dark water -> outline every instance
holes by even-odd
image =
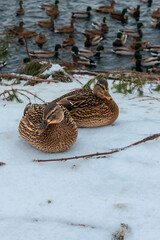
[[[17,17],[15,13],[19,6],[19,1],[0,0],[0,24],[10,27],[18,26],[20,21],[24,21],[25,25],[25,31],[32,30],[46,34],[48,41],[44,44],[43,49],[54,50],[54,46],[58,43],[62,43],[63,39],[69,35],[67,34],[59,34],[47,29],[39,27],[36,23],[41,20],[50,20],[50,17],[46,15],[45,11],[40,8],[40,5],[44,2],[48,2],[41,0],[24,0],[23,6],[25,10],[25,15]],[[75,30],[74,34],[77,46],[83,48],[84,46],[84,37],[81,33],[82,30],[87,29],[93,29],[91,25],[91,21],[101,21],[105,15],[107,19],[107,24],[109,28],[109,32],[105,34],[105,39],[101,43],[107,51],[107,53],[102,53],[100,59],[96,60],[96,69],[107,70],[114,70],[119,69],[124,65],[126,69],[130,69],[134,64],[126,66],[128,63],[132,61],[133,57],[122,56],[118,56],[111,52],[112,47],[112,43],[119,29],[128,28],[136,28],[136,20],[128,15],[129,17],[128,24],[122,25],[122,23],[116,20],[111,18],[109,14],[102,14],[95,12],[91,12],[91,16],[90,20],[86,20],[78,19],[78,23],[75,23]],[[141,6],[141,12],[140,21],[147,25],[147,28],[142,28],[143,34],[143,40],[149,41],[153,44],[155,43],[160,44],[160,29],[153,28],[150,24],[151,18],[151,12],[159,7],[160,7],[160,0],[154,0],[152,5],[149,9],[146,4],[142,4],[139,0],[129,1],[121,0],[117,0],[118,5],[115,5],[115,10],[121,10],[129,6],[133,6],[136,7],[139,3]],[[60,14],[55,21],[55,29],[65,25],[70,25],[71,13],[73,11],[86,10],[86,6],[90,6],[94,9],[102,5],[109,4],[109,1],[103,0],[98,1],[94,0],[91,1],[87,0],[74,1],[76,0],[61,0],[61,5],[59,7]],[[2,72],[18,72],[19,65],[27,55],[24,47],[17,47],[17,49],[11,44],[9,50],[12,57],[8,60],[8,64],[0,70]],[[61,61],[72,61],[72,56],[70,52],[60,50],[59,54]],[[29,51],[39,49],[39,48],[35,42],[35,38],[33,38],[28,40]],[[150,56],[150,53],[143,52],[142,56]],[[127,40],[127,45],[129,46],[131,40]],[[0,27],[0,33],[4,29]],[[47,1],[51,3],[55,1]],[[15,41],[19,41],[16,38]]]

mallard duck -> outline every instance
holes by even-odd
[[[80,11],[72,12],[72,18],[89,18],[91,16],[90,11],[94,11],[89,5],[86,9],[86,11]]]
[[[141,44],[141,49],[143,49],[147,48],[147,45],[151,42],[147,41],[136,41],[136,39],[134,38],[132,38],[132,41],[130,45],[130,48],[135,49],[135,45],[137,44]]]
[[[121,47],[125,45],[127,38],[127,34],[122,34],[122,32],[118,32],[117,34],[117,38],[113,41],[113,46],[116,47]]]
[[[14,33],[12,34],[18,35],[18,33],[20,33],[24,31],[24,27],[23,26],[25,25],[23,21],[20,21],[19,26],[15,26],[9,29],[9,32]]]
[[[54,28],[54,14],[53,16],[52,14],[51,19],[50,21],[40,21],[36,23],[41,27]]]
[[[105,16],[103,19],[103,22],[92,22],[92,26],[97,30],[104,31],[104,32],[108,32],[109,29],[107,25],[106,26],[107,20]]]
[[[97,46],[96,50],[92,49],[87,49],[89,48],[85,49],[81,48],[77,50],[77,47],[75,46],[73,47],[72,51],[73,53],[75,48],[75,51],[78,51],[78,55],[81,56],[88,57],[86,58],[96,57],[100,57],[100,53],[102,50],[105,54],[107,52],[102,45],[98,45],[100,46]],[[69,50],[71,50],[70,48]]]
[[[24,114],[20,122],[19,127],[19,132],[22,137],[25,140],[34,147],[42,151],[52,153],[62,152],[67,150],[73,146],[77,138],[78,133],[77,126],[70,114],[68,110],[64,107],[55,103],[56,102],[51,102],[47,104],[28,104],[24,110]]]
[[[152,18],[151,23],[150,22],[151,26],[158,28],[160,28],[160,20],[158,19],[156,19]]]
[[[126,8],[121,11],[123,12],[111,12],[110,15],[111,17],[116,19],[125,23],[126,21],[127,23],[128,18],[129,17],[124,14],[128,11],[127,10]]]
[[[136,43],[135,48],[135,49],[124,47],[118,47],[115,49],[111,51],[119,55],[125,55],[130,56],[135,55],[136,52],[139,51],[143,50],[142,45],[140,43]]]
[[[0,68],[4,67],[7,63],[6,61],[0,60]]]
[[[56,33],[70,33],[74,32],[74,23],[78,23],[77,22],[74,18],[72,19],[71,20],[70,26],[64,26],[60,28],[55,30]]]
[[[136,61],[136,64],[142,66],[146,67],[149,66],[153,66],[159,64],[160,62],[158,58],[159,57],[152,57],[142,58],[142,54],[141,56],[140,52],[136,52],[135,54],[135,58],[131,61]]]
[[[60,0],[55,0],[55,3],[54,4],[48,3],[43,3],[41,6],[42,9],[51,8],[53,8],[57,6],[57,4],[61,5],[62,4],[58,1]]]
[[[123,29],[122,32],[124,32],[129,36],[138,38],[142,38],[143,34],[141,28],[142,27],[146,27],[143,23],[139,22],[141,23],[137,23],[137,29]]]
[[[158,8],[158,9],[152,12],[151,17],[154,18],[158,18],[159,20],[160,16],[160,8]]]
[[[60,2],[59,1],[55,1],[55,5],[51,7],[47,8],[45,8],[46,14],[50,16],[54,15],[54,17],[57,17],[59,14],[58,4],[60,4]]]
[[[60,44],[56,44],[55,47],[55,51],[45,50],[38,50],[32,51],[31,50],[30,55],[38,58],[49,58],[53,57],[58,58],[59,54],[58,51],[61,47],[62,50],[62,48]]]
[[[77,64],[81,64],[85,66],[85,65],[90,66],[94,66],[96,65],[95,62],[86,55],[83,55],[79,54],[79,50],[77,46],[73,46],[71,50],[70,48],[69,51],[72,51],[73,61],[73,62]]]
[[[31,38],[37,35],[38,35],[38,33],[34,31],[26,31],[18,33],[18,38],[20,39],[27,38]]]
[[[47,38],[45,34],[40,33],[36,38],[35,41],[41,48],[43,44],[47,42]]]
[[[98,7],[96,10],[97,12],[104,13],[110,13],[114,11],[114,6],[116,3],[116,2],[112,0],[110,4],[110,6],[106,6],[106,5]]]
[[[103,37],[98,35],[96,37],[96,35],[92,37],[89,37],[91,36],[87,34],[85,37],[85,42],[84,43],[85,47],[87,47],[94,46],[99,44],[102,39],[103,41]]]
[[[81,89],[68,93],[53,101],[66,106],[74,120],[77,124],[77,127],[98,127],[108,125],[113,123],[118,117],[119,113],[119,109],[117,105],[114,101],[109,94],[109,90],[108,83],[103,77],[99,79],[93,89],[94,90],[86,89]]]
[[[136,21],[139,21],[140,14],[141,8],[140,10],[140,5],[137,5],[137,8],[131,7],[128,8],[127,11],[130,15],[136,19]]]
[[[23,2],[24,1],[19,1],[19,4],[20,8],[16,11],[16,15],[19,16],[20,15],[24,15],[25,11],[23,7],[22,8]]]
[[[152,2],[152,0],[141,0],[142,3],[147,3],[149,8],[150,6],[151,8]]]
[[[74,33],[70,33],[68,38],[65,38],[62,43],[62,47],[71,46],[73,46],[75,44],[75,40],[73,34]]]
[[[152,52],[154,52],[159,53],[160,51],[160,44],[154,44],[156,45],[151,45],[146,48]]]
[[[97,36],[99,36],[104,37],[105,31],[101,30],[100,32],[95,30],[84,30],[81,32],[85,35],[90,35],[91,38]]]

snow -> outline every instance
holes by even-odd
[[[1,154],[0,161],[7,164],[0,167],[0,240],[46,240],[69,240],[81,239],[90,240],[98,240],[111,239],[112,233],[119,229],[121,223],[129,224],[131,231],[125,238],[129,240],[141,239],[150,240],[159,238],[160,230],[159,226],[160,216],[160,194],[159,190],[160,182],[160,143],[159,139],[137,145],[120,152],[104,157],[96,157],[59,162],[39,163],[33,162],[34,159],[47,159],[69,157],[99,152],[104,152],[129,145],[159,131],[160,102],[153,100],[145,100],[137,97],[137,93],[126,95],[115,93],[111,88],[112,81],[108,81],[111,95],[120,108],[120,115],[116,122],[112,125],[104,127],[89,129],[80,129],[76,143],[72,148],[63,153],[51,154],[42,152],[32,147],[21,138],[17,129],[25,106],[28,102],[26,98],[20,96],[24,103],[0,101],[0,138]],[[67,83],[41,83],[34,86],[28,86],[18,85],[18,87],[30,91],[46,101],[50,101],[76,88],[82,87],[78,81]],[[150,94],[149,85],[144,86],[144,95],[158,97],[158,93]],[[74,76],[84,84],[92,77],[89,76],[80,76]],[[1,92],[11,87],[1,86]],[[41,102],[31,97],[33,102]]]

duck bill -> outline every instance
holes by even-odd
[[[23,66],[24,64],[24,62],[21,62],[20,66]]]
[[[43,120],[39,127],[38,128],[36,132],[36,135],[41,135],[46,129],[49,124],[46,120]]]
[[[108,52],[104,49],[103,52],[106,53]]]
[[[112,100],[112,99],[109,93],[108,92],[107,90],[105,93],[104,91],[105,98],[108,100]]]
[[[136,58],[133,58],[132,62],[135,62],[136,60]]]

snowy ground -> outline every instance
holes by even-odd
[[[94,158],[74,160],[63,162],[37,163],[32,161],[35,159],[48,159],[74,156],[98,152],[103,152],[128,145],[155,133],[159,133],[160,119],[160,102],[153,100],[140,101],[145,98],[128,99],[138,96],[136,93],[126,96],[112,92],[111,89],[110,93],[119,106],[120,110],[120,114],[118,119],[113,125],[99,128],[89,129],[79,129],[79,134],[76,144],[69,150],[63,153],[55,154],[48,154],[35,149],[24,141],[20,136],[18,130],[18,125],[22,116],[24,108],[28,102],[26,98],[22,104],[15,102],[5,102],[0,99],[0,145],[1,151],[0,162],[4,162],[7,164],[0,167],[0,240],[97,240],[110,240],[113,233],[120,227],[120,223],[124,223],[130,225],[131,231],[125,239],[133,240],[150,240],[159,239],[160,231],[160,192],[159,188],[160,184],[160,139],[147,142],[103,158]],[[49,101],[60,96],[65,93],[81,86],[77,81],[70,83],[66,83],[38,84],[34,87],[28,86],[16,86],[16,88],[23,88],[33,92],[43,99]],[[149,92],[149,85],[145,86],[145,95],[158,96],[158,93],[153,95]],[[79,79],[82,83],[86,83],[89,77],[85,76]],[[1,86],[1,91],[11,88]],[[111,87],[111,80],[109,84]]]

